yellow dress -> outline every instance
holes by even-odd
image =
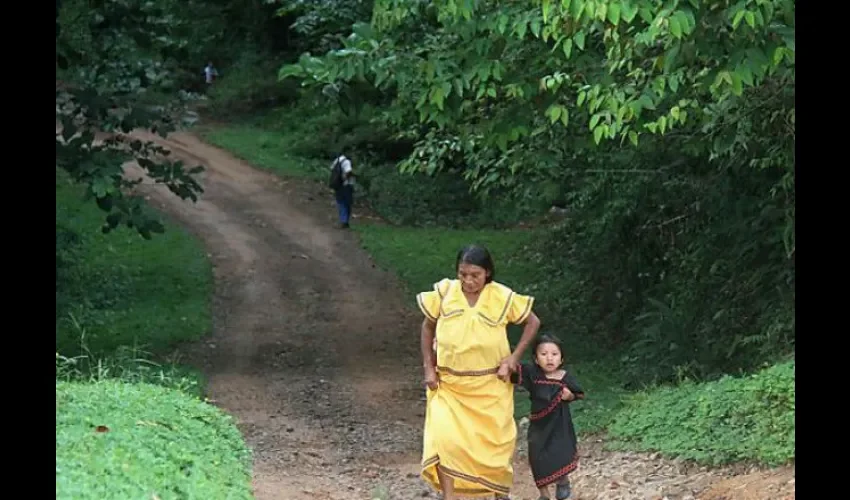
[[[510,382],[499,380],[496,374],[500,361],[511,354],[506,329],[508,323],[523,323],[531,313],[534,297],[517,294],[505,285],[493,282],[485,285],[475,306],[469,306],[458,280],[444,279],[434,285],[434,290],[418,294],[416,300],[423,314],[436,322],[437,370],[441,379],[437,390],[427,390],[427,402],[423,440],[422,477],[435,489],[440,490],[436,466],[455,479],[455,492],[464,497],[490,497],[495,493],[508,495],[513,481],[512,461],[517,430],[514,418],[514,389]]]

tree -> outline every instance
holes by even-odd
[[[142,201],[127,192],[142,179],[128,180],[121,165],[132,158],[156,182],[165,184],[171,192],[183,199],[196,200],[202,189],[193,176],[203,170],[199,165],[187,170],[181,162],[168,159],[169,152],[152,141],[141,141],[125,135],[136,129],[146,129],[164,136],[176,128],[176,118],[182,109],[179,104],[153,105],[147,96],[171,85],[172,73],[167,70],[168,53],[185,42],[170,36],[175,21],[166,8],[167,2],[145,2],[134,0],[105,0],[84,4],[57,0],[56,9],[57,68],[70,80],[56,86],[56,165],[86,187],[86,192],[106,214],[104,228],[105,233],[122,224],[135,229],[146,239],[164,230],[161,223],[144,210]],[[87,16],[76,16],[75,38],[62,36],[63,4],[65,9],[91,9]],[[98,141],[97,134],[112,134]]]

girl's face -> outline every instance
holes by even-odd
[[[539,345],[535,354],[537,364],[547,373],[554,372],[560,368],[562,360],[562,354],[559,348],[556,344],[547,342]]]
[[[463,291],[467,293],[477,293],[481,291],[485,285],[488,274],[485,268],[479,266],[462,262],[458,267],[457,278],[461,281]]]

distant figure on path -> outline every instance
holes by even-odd
[[[218,73],[212,62],[208,62],[204,69],[205,81],[208,86],[212,84],[217,77]]]
[[[353,196],[355,180],[355,174],[353,170],[351,160],[344,155],[341,154],[336,157],[331,166],[329,183],[329,187],[334,191],[339,214],[339,228],[349,228],[349,224],[351,216],[353,203]]]
[[[421,329],[421,347],[427,398],[424,431],[421,475],[431,486],[441,492],[444,500],[456,500],[456,494],[465,497],[508,498],[513,482],[512,460],[515,449],[517,430],[514,418],[514,388],[510,380],[511,372],[519,371],[519,359],[537,333],[540,321],[532,310],[533,297],[516,293],[508,287],[494,281],[495,267],[487,248],[468,245],[456,255],[456,279],[444,279],[434,284],[434,290],[420,293],[415,298],[424,318]],[[523,335],[512,354],[505,327],[510,324],[524,324]],[[434,347],[436,338],[436,360]]]

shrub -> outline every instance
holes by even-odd
[[[741,461],[757,461],[770,465],[778,465],[793,460],[795,455],[795,363],[793,360],[772,366],[753,375],[739,378],[727,376],[715,382],[699,383],[686,381],[677,387],[665,387],[643,393],[617,415],[609,429],[610,434],[620,445],[629,444],[645,451],[658,451],[664,454],[716,465]]]
[[[244,115],[262,109],[266,109],[288,103],[298,96],[298,85],[292,81],[278,82],[277,75],[280,64],[277,59],[266,57],[262,54],[247,54],[224,73],[220,68],[221,75],[209,89],[210,111],[220,118],[237,115]]]
[[[115,380],[106,380],[95,383],[56,382],[56,499],[207,498],[252,499],[250,479],[250,456],[240,435],[230,418],[211,405],[180,391],[143,383],[133,384]]]

